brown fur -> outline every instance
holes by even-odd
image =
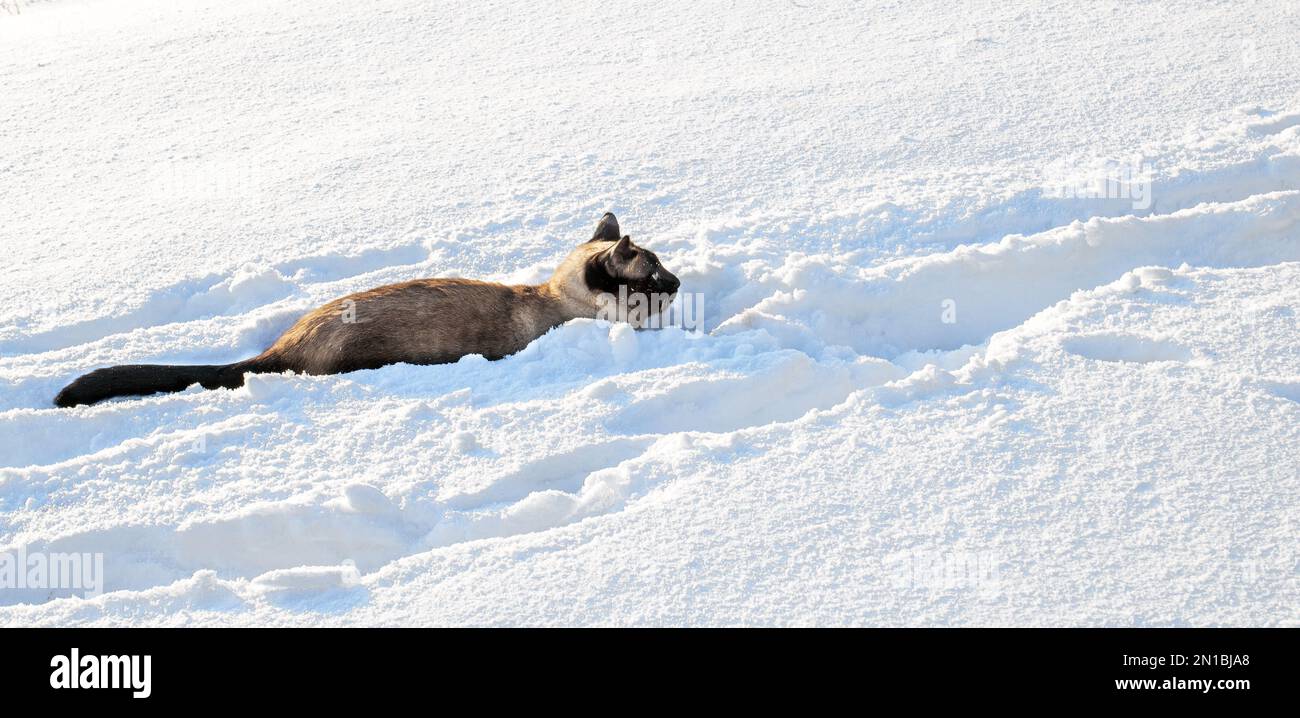
[[[432,364],[452,362],[472,353],[496,360],[519,351],[553,327],[579,317],[595,317],[600,310],[600,295],[627,284],[631,291],[675,293],[678,280],[659,264],[653,253],[635,246],[627,236],[619,238],[617,220],[609,213],[599,223],[593,239],[573,250],[547,282],[540,285],[508,285],[464,279],[421,279],[378,287],[331,301],[303,316],[263,353],[251,359],[226,366],[175,366],[131,365],[99,369],[74,381],[54,398],[57,406],[88,404],[115,396],[182,390],[196,382],[207,388],[242,386],[245,372],[298,372],[310,374],[332,374],[379,367],[393,363]]]

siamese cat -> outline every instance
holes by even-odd
[[[422,364],[450,363],[473,353],[495,360],[519,351],[547,331],[574,318],[606,316],[613,296],[641,295],[659,298],[648,306],[647,313],[664,313],[681,285],[652,252],[636,245],[621,232],[615,215],[607,212],[598,223],[593,237],[571,252],[548,281],[539,285],[509,285],[465,279],[428,278],[387,285],[334,300],[304,315],[259,356],[227,365],[124,365],[98,369],[78,378],[58,393],[53,403],[61,408],[93,403],[113,397],[181,391],[196,383],[208,389],[242,387],[245,373],[278,373],[335,374],[399,363]]]

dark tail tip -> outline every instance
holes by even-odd
[[[75,382],[74,384],[64,388],[55,396],[53,402],[56,407],[63,408],[69,408],[77,405],[81,403],[91,403],[80,400],[74,388]]]

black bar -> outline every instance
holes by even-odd
[[[885,698],[1000,700],[1007,705],[1070,706],[1079,701],[1123,705],[1240,705],[1291,699],[1297,670],[1295,631],[1284,629],[951,629],[725,630],[227,629],[8,629],[0,632],[0,680],[7,696],[31,699],[51,708],[113,704],[126,708],[165,705],[213,707],[263,705],[261,696],[279,696],[296,704],[329,707],[382,695],[385,700],[431,700],[430,691],[447,692],[434,703],[450,710],[450,701],[487,691],[492,700],[528,697],[555,701],[559,711],[590,689],[626,689],[630,706],[646,707],[688,690],[723,700],[805,695],[817,699],[848,695],[867,702]],[[70,657],[74,647],[80,656],[150,656],[149,697],[135,698],[132,689],[52,688],[55,656]],[[1151,688],[1120,690],[1116,680],[1156,681]],[[1178,685],[1179,681],[1214,681],[1210,692]]]

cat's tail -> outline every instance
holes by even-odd
[[[61,390],[53,400],[57,407],[70,407],[82,404],[92,404],[112,397],[147,395],[162,392],[179,392],[196,383],[207,389],[243,387],[245,372],[268,371],[257,359],[225,365],[122,365],[98,369],[80,377]]]

